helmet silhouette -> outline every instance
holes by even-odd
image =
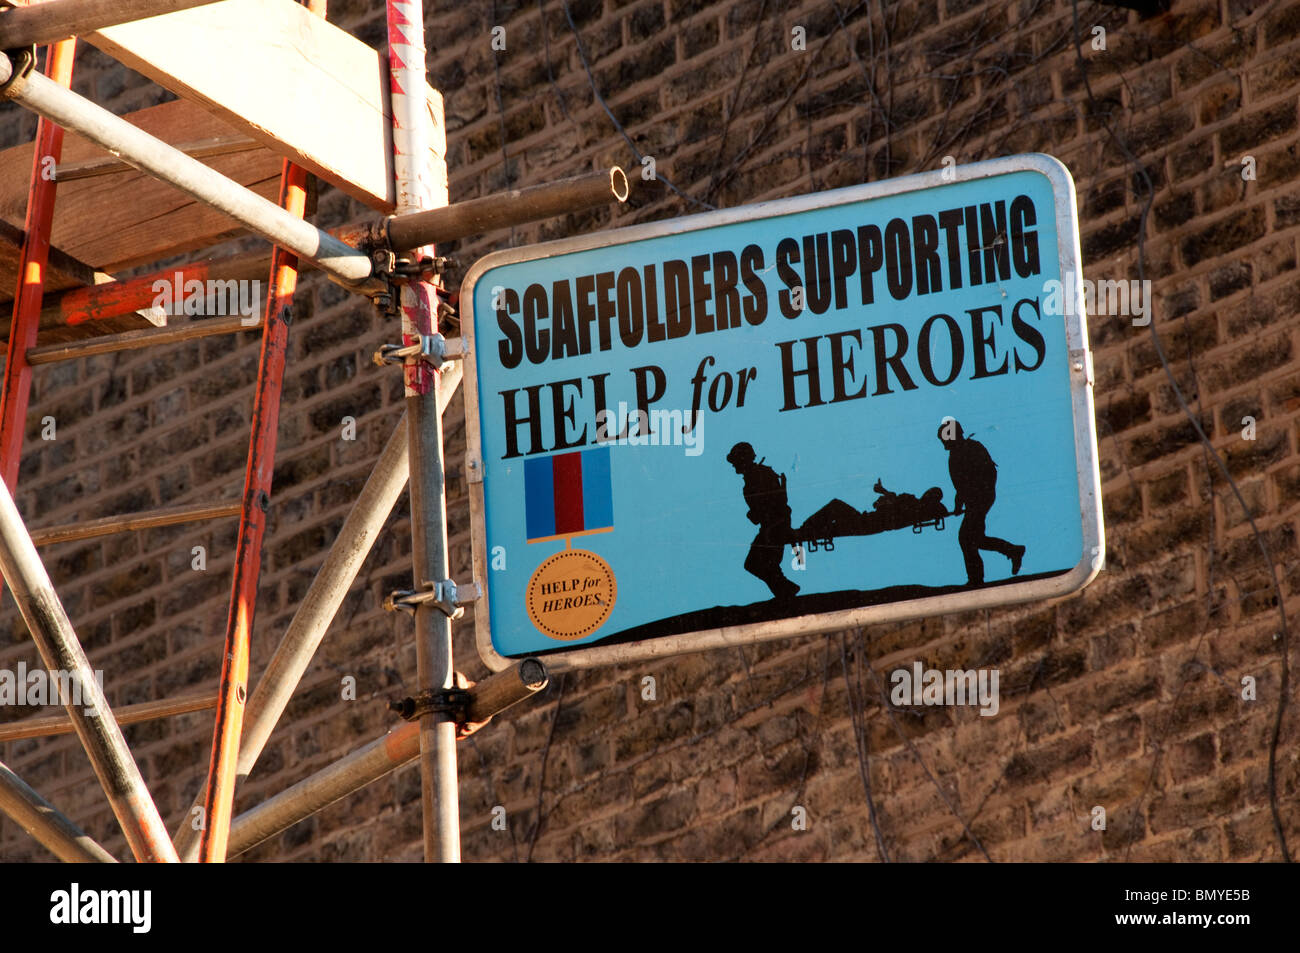
[[[739,442],[731,448],[726,458],[727,462],[735,466],[744,463],[749,463],[754,461],[756,456],[754,449],[748,442]]]
[[[964,439],[964,432],[959,422],[951,418],[946,418],[937,431],[937,436],[945,445],[952,441],[959,441]]]

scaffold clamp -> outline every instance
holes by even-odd
[[[447,340],[439,332],[431,335],[421,335],[419,342],[406,345],[388,344],[382,345],[373,358],[375,364],[379,366],[404,363],[410,359],[423,361],[437,368],[450,361],[463,359],[465,355],[460,337]]]
[[[388,703],[389,709],[408,721],[416,721],[426,714],[448,714],[451,720],[459,724],[467,723],[469,716],[469,709],[472,697],[469,691],[459,688],[436,690],[426,690],[412,696]]]
[[[429,603],[439,609],[451,619],[458,619],[463,615],[465,606],[473,603],[482,597],[482,589],[478,582],[474,582],[458,586],[454,581],[445,580],[435,583],[428,583],[425,590],[398,590],[389,595],[383,604],[386,611],[405,611],[413,614],[419,605]]]

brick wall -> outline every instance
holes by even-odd
[[[920,0],[880,5],[838,0],[569,0],[581,53],[559,0],[511,3],[429,4],[430,78],[446,95],[452,200],[637,159],[596,99],[598,89],[634,144],[690,201],[666,189],[644,190],[626,209],[585,213],[444,248],[465,267],[492,248],[812,191],[1021,151],[1048,151],[1069,165],[1078,187],[1086,278],[1152,278],[1156,328],[1177,382],[1253,515],[1254,526],[1180,407],[1149,330],[1120,317],[1091,320],[1108,553],[1105,572],[1075,598],[569,675],[460,747],[464,854],[478,860],[671,859],[877,859],[864,781],[890,858],[920,860],[1279,860],[1269,804],[1267,759],[1282,675],[1279,600],[1295,615],[1300,474],[1300,317],[1297,93],[1300,65],[1300,1],[1174,0],[1172,12],[1150,20],[1089,2],[1078,5],[1087,86],[1071,42],[1072,5],[1064,0]],[[258,349],[255,335],[87,360],[37,371],[18,501],[31,525],[46,525],[175,503],[239,496]],[[369,354],[392,336],[359,301],[312,277],[298,291],[253,652],[254,675],[263,667],[402,408],[399,374],[370,366]],[[49,548],[46,563],[115,705],[213,685],[218,671],[235,528],[229,520]],[[393,721],[384,702],[412,690],[415,662],[407,623],[379,609],[384,593],[409,584],[409,526],[400,503],[239,802],[245,808],[382,733]],[[247,854],[259,860],[416,860],[421,854],[418,768],[410,765]],[[0,744],[0,758],[118,854],[125,848],[77,742],[66,737]],[[126,733],[170,828],[178,825],[207,772],[210,712],[130,727]],[[951,708],[891,709],[880,697],[889,670],[918,660],[935,668],[1000,668],[1003,705],[994,719]],[[90,50],[78,61],[78,88],[121,113],[165,96]],[[446,422],[454,576],[470,572],[460,399]],[[1282,720],[1276,795],[1293,852],[1300,843],[1295,702]],[[384,37],[382,3],[332,0],[330,18],[376,46]],[[0,667],[38,660],[8,599]],[[0,858],[49,859],[7,820],[0,822]],[[323,187],[317,220],[330,226],[362,215],[355,203]],[[461,669],[481,677],[468,617],[456,630]],[[0,142],[32,136],[29,117],[4,107]],[[192,546],[207,546],[208,570],[190,569]],[[340,679],[356,676],[358,700],[340,700]],[[507,51],[490,49],[492,26],[506,26]],[[44,415],[58,420],[57,440],[39,439]],[[656,676],[657,700],[641,700],[642,676]],[[340,439],[344,415],[357,418],[357,440]],[[508,830],[491,829],[493,806],[506,807]],[[807,809],[808,830],[792,830],[793,806]],[[805,27],[807,51],[791,50],[793,27]],[[1092,830],[1093,806],[1107,809],[1106,831]],[[1240,697],[1245,675],[1257,680],[1257,700]],[[1256,440],[1242,438],[1244,416],[1257,419]],[[1091,48],[1095,25],[1105,27],[1106,50]],[[1242,157],[1255,157],[1256,178],[1242,178]]]

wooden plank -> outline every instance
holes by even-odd
[[[0,48],[11,49],[51,43],[104,27],[146,17],[150,17],[212,2],[214,0],[48,0],[6,13],[0,10]]]
[[[58,291],[94,283],[94,269],[68,256],[59,249],[51,247],[45,283],[45,291]],[[18,278],[19,253],[24,237],[23,229],[0,220],[0,294],[4,302],[12,301]]]
[[[157,327],[154,323],[136,313],[111,318],[94,327],[69,327],[61,321],[58,312],[44,309],[41,316],[38,340],[40,344],[68,341],[87,336]],[[52,246],[50,250],[45,286],[47,295],[78,287],[113,280],[112,276],[94,269]],[[0,292],[0,307],[7,307],[12,300],[18,277],[18,264],[23,235],[22,230],[0,219]],[[0,318],[0,341],[7,341],[11,322]]]
[[[207,158],[240,152],[253,151],[263,147],[259,143],[246,137],[217,137],[191,142],[173,144],[174,148],[193,158]],[[74,180],[130,170],[131,166],[125,161],[109,155],[100,158],[73,163],[61,163],[56,166],[56,177],[61,183]]]
[[[233,219],[142,173],[130,168],[60,183],[57,192],[52,240],[62,251],[102,271],[114,271],[149,263],[170,255],[204,247],[244,231]],[[132,113],[123,118],[166,141],[181,143],[236,137],[232,129],[196,104],[180,100]],[[211,167],[272,200],[277,196],[281,159],[262,147],[253,150],[224,154],[206,160]],[[0,151],[0,218],[18,227],[22,227],[32,159],[32,142]],[[104,159],[105,151],[71,132],[65,138],[62,164],[72,165]],[[0,296],[12,298],[12,281],[0,285]]]
[[[249,135],[378,211],[392,212],[394,200],[387,68],[380,53],[291,0],[224,0],[213,4],[102,30],[85,38],[127,66],[180,95],[200,103],[230,124],[238,134]]]

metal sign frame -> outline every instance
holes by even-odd
[[[547,668],[553,672],[629,662],[855,627],[1062,597],[1081,590],[1100,572],[1105,553],[1094,415],[1092,362],[1087,340],[1074,181],[1061,161],[1044,154],[1022,154],[894,179],[606,231],[491,253],[475,262],[466,275],[460,294],[464,359],[468,478],[474,579],[482,581],[483,596],[475,605],[476,644],[481,658],[492,671],[502,671],[518,660],[498,654],[492,644],[487,579],[490,571],[487,546],[473,306],[477,279],[493,268],[570,253],[864,201],[1017,172],[1038,172],[1049,180],[1054,197],[1060,277],[1070,301],[1064,306],[1078,482],[1083,558],[1071,571],[1052,577],[859,608],[706,630],[619,644],[570,649],[546,655]]]

